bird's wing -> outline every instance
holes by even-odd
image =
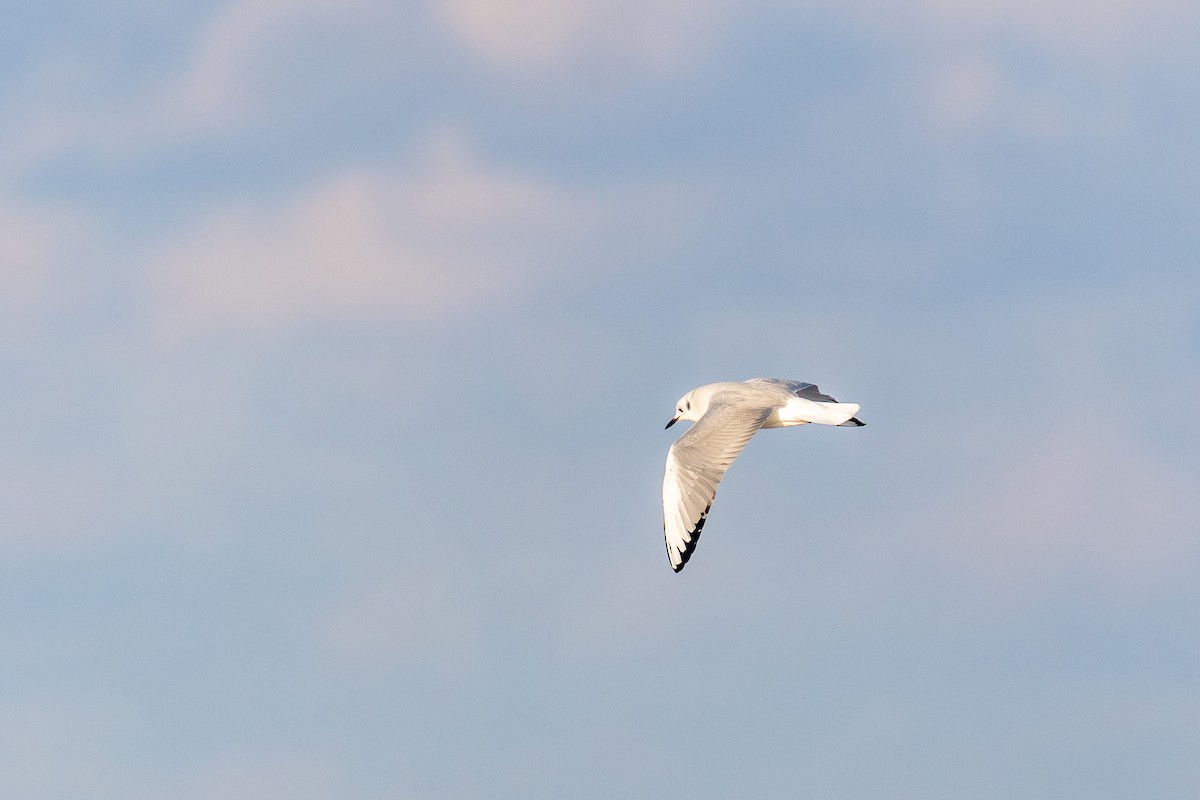
[[[815,384],[805,382],[782,379],[755,378],[745,382],[749,384],[764,384],[780,388],[798,397],[817,402],[838,402],[833,398],[820,392]]]
[[[667,553],[672,567],[677,573],[687,563],[695,547],[716,493],[716,489],[726,470],[774,410],[771,406],[738,406],[716,402],[712,404],[698,422],[672,445],[668,453],[663,486],[664,531]]]

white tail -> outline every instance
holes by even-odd
[[[820,402],[797,397],[790,399],[784,407],[778,409],[763,427],[779,427],[813,423],[838,426],[846,423],[858,413],[861,405],[854,403]]]

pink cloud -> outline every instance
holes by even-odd
[[[65,288],[60,265],[66,253],[85,233],[79,213],[66,208],[43,207],[7,200],[0,196],[0,240],[5,244],[0,249],[0,308],[11,314],[42,306]]]
[[[481,0],[434,0],[434,7],[452,37],[478,57],[495,66],[518,72],[537,72],[545,77],[546,71],[573,67],[599,60],[608,66],[651,72],[682,67],[711,48],[724,20],[740,8],[727,0],[658,0],[602,2],[595,0],[521,0],[502,4]]]
[[[453,134],[438,133],[403,167],[342,168],[275,202],[224,204],[154,252],[147,266],[159,326],[177,335],[209,328],[234,329],[276,327],[325,318],[365,316],[391,317],[417,323],[431,322],[486,305],[519,290],[538,275],[556,268],[565,244],[589,231],[596,208],[574,193],[526,174],[486,165],[475,158]]]
[[[957,498],[947,499],[947,512],[936,516],[940,543],[957,562],[968,564],[993,580],[1006,592],[1034,592],[1063,574],[1087,576],[1111,586],[1136,590],[1177,568],[1183,556],[1195,557],[1192,529],[1200,514],[1200,499],[1194,491],[1200,475],[1190,475],[1159,462],[1119,432],[1109,429],[1088,434],[1068,433],[1029,446],[1018,458],[1002,465],[982,483]]]
[[[294,36],[298,30],[316,30],[355,12],[365,12],[374,5],[374,0],[235,0],[224,7],[199,32],[184,70],[167,88],[161,101],[169,119],[184,127],[209,127],[228,123],[232,118],[247,113],[252,107],[252,98],[246,93],[254,89],[254,64],[269,43],[289,34]]]

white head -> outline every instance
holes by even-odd
[[[700,387],[689,392],[679,399],[676,405],[676,412],[672,419],[667,423],[666,428],[670,428],[674,424],[680,420],[697,421],[707,409],[709,394],[703,390],[707,387]]]

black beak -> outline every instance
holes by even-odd
[[[678,416],[671,419],[666,425],[664,429],[668,429],[678,421],[679,417]]]

